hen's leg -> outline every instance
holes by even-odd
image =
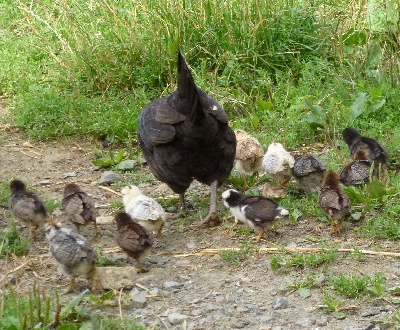
[[[221,222],[217,212],[217,205],[216,207],[217,199],[217,189],[218,183],[219,182],[215,181],[210,185],[211,191],[210,206],[210,210],[208,215],[207,216],[204,220],[193,223],[193,225],[198,226],[211,223],[214,222]]]

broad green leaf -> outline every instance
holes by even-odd
[[[352,213],[351,216],[353,219],[357,221],[358,220],[362,217],[362,212],[354,212],[356,213]]]
[[[296,208],[290,213],[290,217],[294,219],[296,221],[304,214],[298,209]]]
[[[58,327],[57,326],[57,330],[78,330],[80,325],[71,323],[67,323],[62,325]]]
[[[89,289],[86,289],[77,296],[67,302],[67,304],[62,308],[61,313],[60,313],[62,317],[68,316],[81,302],[86,294],[89,292]]]
[[[115,164],[115,161],[113,159],[107,158],[103,158],[95,160],[94,161],[93,159],[92,164],[101,168],[107,168]]]
[[[115,167],[119,170],[132,170],[134,167],[134,160],[125,160],[123,161],[122,161]]]
[[[311,113],[306,119],[306,121],[310,123],[314,123],[323,125],[326,121],[327,117],[326,118],[326,113],[321,107],[317,105],[313,105],[309,100],[305,100],[305,102],[307,106],[311,111]]]
[[[367,290],[372,293],[376,295],[377,296],[382,296],[384,292],[384,288],[383,286],[379,284],[376,284],[370,287],[367,287]]]
[[[339,320],[345,319],[346,318],[346,314],[344,312],[336,311],[335,312],[334,311],[332,315],[335,316],[333,317]]]
[[[365,191],[369,194],[371,198],[381,198],[385,196],[386,194],[386,188],[385,184],[378,180],[374,180],[371,182],[365,187]]]
[[[305,298],[307,298],[311,296],[311,292],[310,289],[306,288],[299,288],[296,292],[298,293],[300,297]]]
[[[354,120],[364,112],[366,102],[368,98],[367,94],[365,93],[358,93],[358,97],[357,98],[352,105],[350,109],[351,111],[351,119]]]
[[[363,31],[359,31],[352,28],[351,28],[342,35],[342,40],[344,44],[344,45],[349,46],[361,45],[365,45],[367,40],[367,36],[365,32]]]
[[[120,163],[123,159],[125,155],[126,150],[124,149],[123,149],[118,152],[118,153],[114,155],[115,164],[116,164]]]
[[[256,105],[258,110],[263,111],[267,111],[273,109],[273,103],[271,102],[266,101],[260,98],[256,100]]]
[[[388,292],[393,295],[400,295],[400,287],[397,287],[390,289]]]

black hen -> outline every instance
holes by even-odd
[[[183,209],[186,210],[184,194],[194,179],[210,186],[211,190],[210,210],[208,216],[197,225],[219,221],[216,207],[217,189],[228,177],[232,169],[235,157],[236,145],[235,135],[228,123],[228,118],[222,107],[206,93],[195,85],[192,75],[180,51],[178,57],[178,88],[170,96],[157,99],[146,106],[143,110],[139,119],[138,136],[139,145],[152,172],[160,181],[164,182],[176,193],[180,194],[180,201]]]

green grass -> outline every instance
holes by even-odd
[[[1,182],[0,185],[0,207],[4,208],[8,208],[8,202],[10,194],[10,190],[8,182]]]
[[[347,275],[343,274],[335,275],[331,275],[328,279],[328,284],[332,286],[335,291],[348,298],[358,298],[362,296],[368,295],[375,296],[382,296],[384,292],[384,287],[386,280],[382,273],[377,273],[373,275]]]
[[[61,303],[57,291],[54,296],[47,296],[43,290],[43,293],[35,284],[26,296],[18,293],[10,286],[7,288],[8,294],[2,295],[2,308],[0,311],[0,329],[18,329],[22,330],[35,329],[62,329],[66,330],[89,329],[101,329],[143,330],[146,328],[128,317],[123,320],[103,316],[101,310],[95,311],[92,307],[99,307],[103,297],[96,298],[92,296],[87,297],[87,292],[85,291],[65,303]],[[111,295],[108,293],[104,293],[105,298]],[[97,302],[97,304],[92,303]]]
[[[271,266],[273,270],[277,270],[283,268],[285,269],[290,268],[315,268],[323,264],[335,261],[338,257],[337,250],[324,250],[317,253],[303,254],[299,254],[295,253],[290,255],[278,254],[270,257]]]
[[[248,241],[242,244],[241,244],[238,250],[234,249],[224,250],[226,251],[220,251],[219,254],[220,258],[230,264],[235,266],[240,264],[247,260],[254,252],[254,246],[251,241]]]
[[[1,258],[9,256],[13,254],[20,256],[26,254],[28,251],[29,244],[29,240],[21,238],[17,229],[16,223],[17,222],[13,221],[9,223],[9,227],[3,230],[0,230],[0,256]]]

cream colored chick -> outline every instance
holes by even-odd
[[[235,160],[236,158],[236,167],[237,172],[244,176],[248,175],[252,175],[258,172],[262,169],[262,164],[264,152],[263,148],[256,138],[253,137],[244,131],[239,129],[235,131],[235,133],[237,142]]]
[[[295,161],[292,155],[287,151],[284,148],[281,143],[272,143],[268,148],[267,152],[264,156],[262,164],[263,169],[272,177],[276,184],[280,186],[284,186],[290,181],[292,174],[292,170]]]
[[[134,185],[124,187],[121,191],[123,197],[123,201],[125,212],[128,214],[148,231],[154,233],[159,237],[163,237],[161,231],[165,223],[166,214],[162,206],[153,199],[149,197],[144,195],[138,187]]]

